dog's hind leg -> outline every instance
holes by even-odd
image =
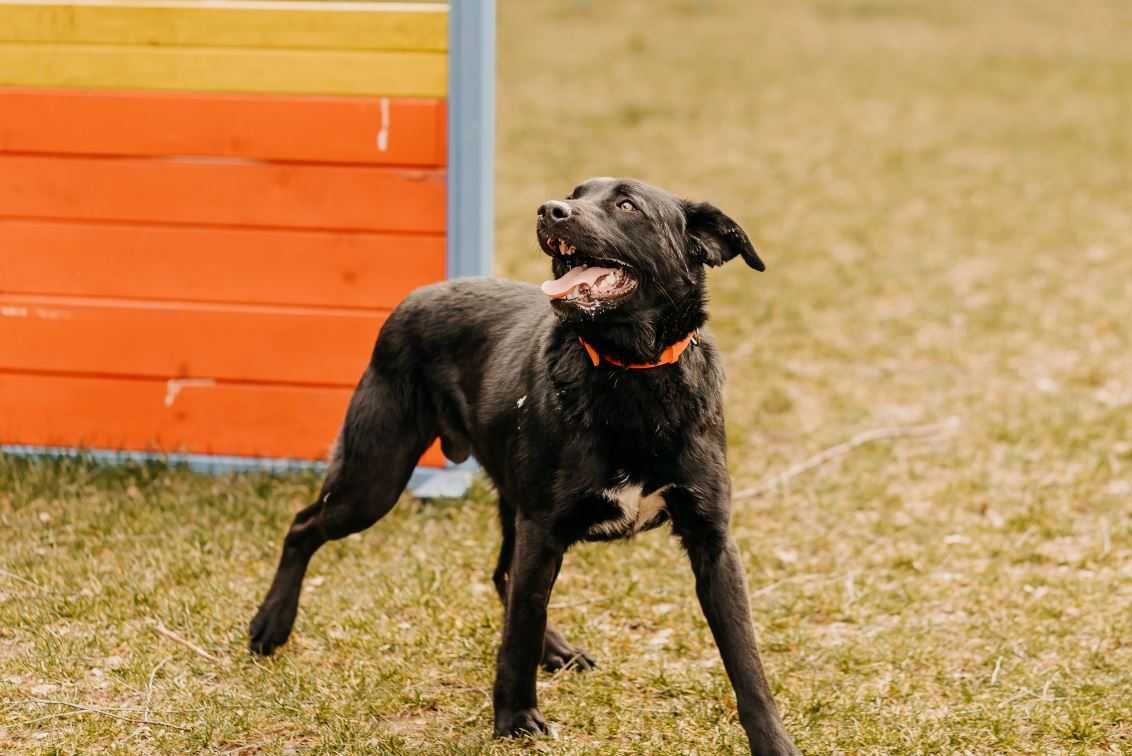
[[[285,537],[281,556],[273,582],[250,626],[250,649],[257,654],[269,655],[289,637],[297,611],[302,581],[311,557],[323,544],[369,528],[393,508],[406,485],[417,461],[436,435],[431,410],[415,399],[416,392],[410,385],[400,387],[376,375],[371,368],[363,377],[352,399],[318,499],[296,515]]]
[[[567,642],[560,632],[548,624],[545,632],[541,666],[550,673],[568,667],[581,671],[586,671],[596,667],[596,662],[590,655]],[[515,512],[501,495],[499,502],[502,533],[502,541],[493,579],[496,590],[503,605],[505,614],[508,600],[509,578],[515,543]]]

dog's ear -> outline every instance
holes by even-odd
[[[758,271],[765,271],[765,266],[747,235],[735,221],[711,204],[686,202],[685,206],[687,245],[690,257],[697,262],[715,267],[723,264],[740,255],[750,267]]]

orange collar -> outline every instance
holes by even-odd
[[[602,361],[618,367],[634,370],[654,368],[675,363],[686,349],[693,343],[697,343],[696,332],[692,332],[685,337],[667,346],[661,353],[659,358],[656,362],[627,364],[602,354],[590,344],[580,337],[580,342],[595,367],[599,366]]]

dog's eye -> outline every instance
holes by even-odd
[[[617,203],[617,208],[623,211],[630,212],[635,212],[639,209],[628,199],[624,199]]]

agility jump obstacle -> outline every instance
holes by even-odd
[[[423,4],[352,2],[195,2],[191,1],[63,2],[0,0],[0,450],[18,453],[68,453],[79,448],[98,456],[158,456],[209,468],[309,465],[325,458],[385,316],[411,289],[444,278],[489,273],[491,251],[493,3]],[[435,446],[422,460],[423,470],[442,470],[446,463]]]

